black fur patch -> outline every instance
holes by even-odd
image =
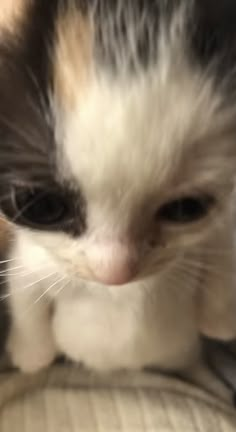
[[[210,0],[195,0],[195,5],[190,22],[189,31],[192,42],[192,50],[198,63],[204,68],[208,67],[212,64],[212,73],[216,74],[218,78],[225,80],[229,74],[230,82],[235,85],[235,81],[234,72],[236,60],[236,2],[233,0],[222,0],[218,1]]]

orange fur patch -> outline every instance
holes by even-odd
[[[56,100],[63,109],[73,108],[76,98],[75,89],[79,87],[83,88],[86,84],[89,74],[91,71],[93,43],[92,42],[92,24],[90,18],[87,16],[83,16],[79,11],[72,7],[67,11],[62,11],[59,17],[57,25],[57,31],[55,48],[54,87],[54,92]]]
[[[5,29],[14,30],[15,25],[19,19],[23,16],[24,11],[28,3],[28,0],[0,0],[0,34],[2,29],[4,30]]]

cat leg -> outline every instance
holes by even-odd
[[[45,297],[38,301],[42,292],[42,287],[37,290],[27,290],[21,289],[23,285],[22,277],[19,288],[19,280],[10,280],[10,303],[11,325],[9,338],[7,344],[7,348],[12,364],[25,373],[33,373],[48,366],[53,361],[56,356],[56,349],[53,338],[50,319],[50,306],[48,301]]]

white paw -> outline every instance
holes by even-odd
[[[32,374],[38,372],[38,371],[47,367],[52,363],[56,356],[57,352],[55,345],[51,337],[48,335],[43,339],[37,340],[37,336],[33,339],[26,338],[18,332],[12,331],[8,342],[7,349],[12,363],[15,367],[19,368],[22,372]]]

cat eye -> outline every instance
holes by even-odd
[[[199,197],[194,197],[188,196],[181,199],[178,199],[170,202],[161,207],[157,214],[158,218],[165,222],[176,224],[188,224],[196,222],[205,217],[210,209],[214,201],[212,197],[207,196]]]
[[[15,222],[22,222],[29,225],[43,228],[56,226],[64,222],[68,216],[69,212],[69,207],[64,197],[59,193],[55,191],[44,191],[40,189],[31,190],[24,189],[13,191],[13,201],[15,217]]]

